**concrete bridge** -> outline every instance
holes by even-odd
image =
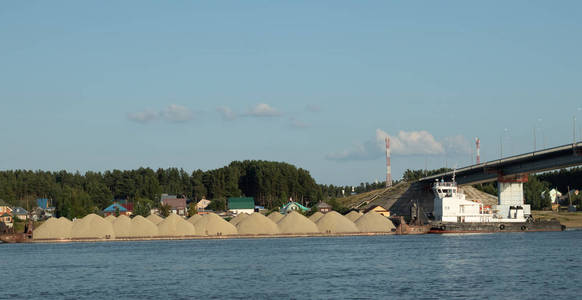
[[[455,181],[460,184],[476,184],[494,181],[509,182],[522,182],[527,179],[528,174],[582,165],[582,142],[575,143],[509,157],[456,169],[455,174]],[[446,181],[450,181],[453,175],[453,171],[421,178],[418,182],[430,184],[436,180],[444,179]]]
[[[548,149],[533,152],[500,159],[466,167],[449,172],[426,177],[419,180],[419,184],[428,187],[433,181],[440,180],[451,181],[453,176],[455,176],[455,181],[460,184],[475,184],[493,181],[497,181],[498,189],[498,203],[494,208],[495,212],[505,218],[519,218],[519,216],[527,216],[531,215],[530,205],[524,203],[523,183],[528,182],[528,174],[575,166],[582,165],[582,142],[578,142],[570,144]]]

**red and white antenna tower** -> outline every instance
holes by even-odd
[[[480,140],[479,138],[475,138],[476,144],[476,155],[477,153],[476,160],[476,164],[480,164]]]
[[[391,172],[390,153],[390,141],[389,137],[386,137],[385,142],[386,140],[386,166],[387,170],[386,175],[386,187],[390,187],[392,184]]]

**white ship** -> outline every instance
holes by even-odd
[[[525,222],[530,218],[531,214],[530,205],[524,203],[522,185],[518,185],[509,183],[499,183],[499,191],[498,204],[490,207],[484,207],[482,202],[466,200],[465,195],[455,182],[436,181],[432,188],[435,195],[433,214],[435,221],[456,223],[473,222],[484,223],[493,222],[514,223]]]

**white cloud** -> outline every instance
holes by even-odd
[[[129,120],[141,123],[148,123],[155,120],[159,117],[159,113],[155,111],[151,110],[144,110],[144,111],[132,113],[127,113],[127,117]]]
[[[259,117],[272,117],[281,115],[281,113],[276,109],[267,104],[263,103],[259,103],[248,111],[246,115],[250,116]]]
[[[424,131],[399,131],[397,136],[390,136],[390,144],[392,153],[402,155],[431,155],[444,154],[445,150],[442,144],[436,140],[429,132],[422,130]],[[376,141],[380,148],[381,149],[385,149],[385,138],[390,135],[380,129],[376,129]]]
[[[238,117],[236,113],[231,109],[230,108],[225,106],[220,106],[222,107],[218,107],[217,110],[222,116],[224,120],[233,120],[237,118]]]
[[[339,161],[358,160],[373,160],[385,156],[385,138],[390,137],[391,154],[396,155],[443,155],[446,153],[459,154],[470,153],[471,149],[470,143],[462,136],[445,137],[442,141],[437,141],[432,134],[427,131],[399,131],[398,134],[393,136],[380,129],[377,128],[375,138],[364,142],[356,144],[350,149],[326,155],[326,159]]]
[[[186,107],[180,105],[174,104],[172,104],[166,108],[163,112],[163,116],[166,120],[174,122],[184,122],[192,119],[193,118],[193,114],[191,110]]]

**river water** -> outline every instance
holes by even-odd
[[[51,244],[1,244],[0,248],[2,292],[0,298],[17,299],[122,299],[129,298],[152,299],[210,299],[214,298],[251,299],[318,299],[384,299],[491,298],[514,299],[574,299],[582,295],[582,230],[565,232],[458,235],[389,236],[363,237],[250,239],[122,242]]]

